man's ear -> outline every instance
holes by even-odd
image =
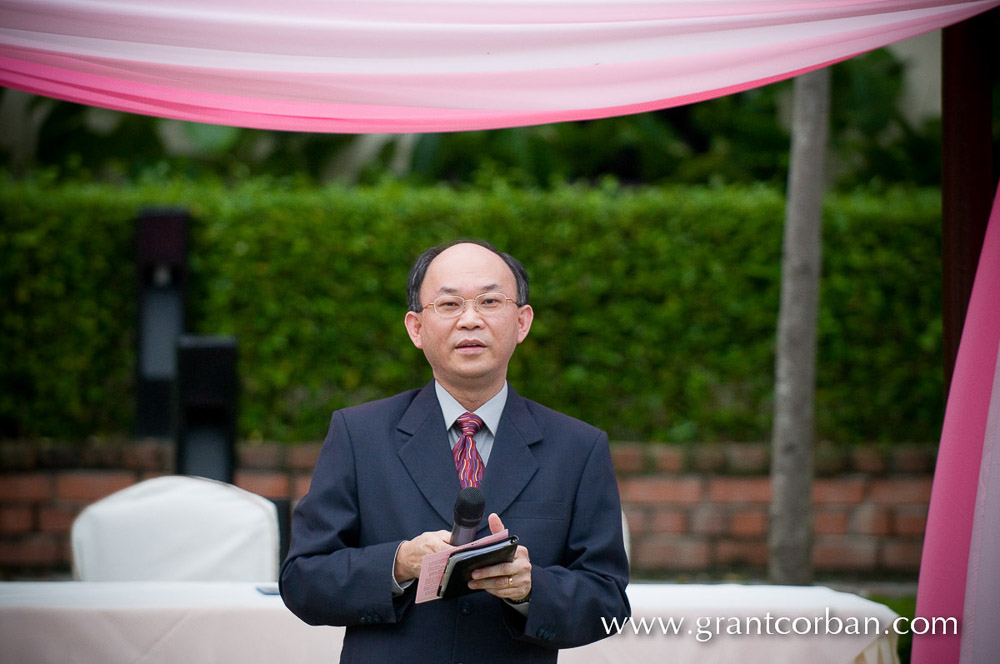
[[[518,315],[518,325],[519,327],[517,339],[517,343],[521,343],[527,336],[533,320],[533,308],[529,305],[525,305],[520,308]]]
[[[417,349],[422,349],[421,331],[422,325],[421,315],[412,311],[408,311],[404,318],[404,324],[412,342]]]

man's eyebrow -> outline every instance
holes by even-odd
[[[493,283],[482,286],[479,290],[482,293],[495,292],[500,288],[499,284]],[[438,292],[446,294],[458,294],[460,289],[445,285],[439,288]]]

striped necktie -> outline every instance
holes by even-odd
[[[463,489],[471,486],[478,487],[481,482],[484,470],[484,465],[476,447],[475,441],[473,437],[483,425],[483,421],[473,413],[466,412],[456,420],[461,432],[460,438],[453,450],[453,455],[461,486]]]

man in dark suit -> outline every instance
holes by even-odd
[[[347,625],[341,662],[555,662],[559,648],[584,645],[607,635],[604,620],[628,616],[628,565],[623,546],[619,496],[605,433],[519,396],[506,382],[507,366],[516,346],[528,335],[533,318],[526,273],[518,261],[483,242],[461,242],[428,250],[415,263],[408,281],[407,332],[432,367],[434,380],[422,389],[335,412],[309,490],[295,510],[289,553],[280,573],[281,594],[287,606],[308,624]],[[513,561],[476,570],[470,587],[484,591],[415,605],[414,597],[422,556],[448,548],[456,496],[464,485],[481,486],[489,515],[477,537],[507,528],[521,542]]]

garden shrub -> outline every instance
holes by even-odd
[[[128,432],[131,427],[135,357],[134,219],[144,206],[184,206],[191,210],[188,305],[190,333],[236,335],[242,388],[238,424],[241,437],[294,442],[322,438],[331,410],[425,384],[431,373],[403,329],[406,274],[414,258],[426,246],[464,236],[482,237],[523,260],[532,279],[533,329],[511,363],[511,383],[521,394],[605,428],[613,439],[660,441],[763,440],[769,436],[772,413],[775,328],[778,310],[784,197],[775,187],[670,187],[564,186],[548,191],[515,189],[500,181],[486,188],[407,187],[391,182],[365,187],[309,187],[265,177],[233,184],[176,180],[119,185],[61,182],[41,176],[0,185],[0,377],[0,436],[72,438]],[[941,422],[940,224],[939,193],[933,189],[830,195],[826,201],[817,385],[817,434],[835,442],[936,440]]]

